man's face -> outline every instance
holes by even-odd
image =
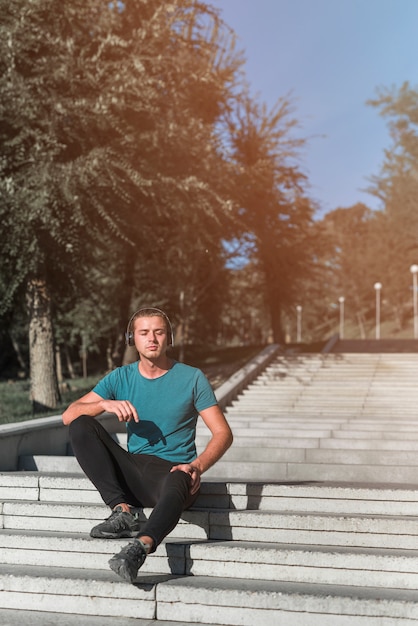
[[[135,320],[133,328],[135,346],[139,353],[146,358],[153,360],[165,354],[167,347],[167,329],[165,320],[159,316],[151,316],[149,317],[140,317]]]

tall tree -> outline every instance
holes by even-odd
[[[379,263],[381,242],[384,230],[381,225],[376,214],[364,204],[359,203],[351,207],[338,208],[325,215],[321,222],[321,226],[332,245],[327,247],[325,257],[327,266],[331,269],[333,279],[329,286],[328,296],[333,303],[337,303],[340,296],[345,297],[346,319],[352,318],[353,323],[359,326],[361,336],[365,336],[367,316],[373,305],[374,283],[380,282],[381,278]]]
[[[405,310],[409,318],[412,299],[404,296],[410,292],[411,280],[409,271],[410,265],[418,263],[418,88],[413,89],[406,81],[400,88],[382,88],[377,91],[377,97],[368,103],[378,109],[381,116],[387,120],[392,143],[385,151],[384,159],[380,172],[371,179],[370,191],[381,200],[382,208],[381,222],[384,228],[383,250],[380,256],[382,281],[386,287],[385,291],[400,325],[402,325]]]
[[[71,289],[80,293],[86,267],[94,263],[94,247],[112,242],[111,254],[125,254],[133,245],[151,250],[158,236],[158,226],[172,216],[173,223],[197,211],[214,219],[228,207],[216,188],[211,186],[213,165],[221,158],[213,125],[228,100],[227,92],[239,63],[220,36],[217,15],[204,4],[188,0],[177,0],[169,5],[161,0],[127,0],[122,3],[107,3],[102,0],[75,0],[69,4],[55,0],[0,0],[1,19],[0,30],[0,139],[4,150],[0,164],[0,216],[5,244],[0,252],[2,271],[8,278],[2,297],[4,307],[10,307],[22,286],[26,290],[30,322],[32,400],[39,406],[55,407],[59,395],[53,372],[52,327],[51,307]]]
[[[285,338],[283,319],[286,309],[296,303],[302,282],[314,270],[314,257],[312,221],[313,217],[313,205],[305,194],[306,178],[298,163],[298,149],[304,144],[304,140],[296,138],[291,134],[298,122],[290,117],[291,105],[286,98],[281,99],[271,112],[248,97],[244,99],[239,109],[230,119],[231,153],[237,168],[237,198],[238,214],[243,226],[243,235],[248,235],[254,255],[264,278],[262,287],[267,308],[269,312],[275,341],[284,342]]]

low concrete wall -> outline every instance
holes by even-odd
[[[61,414],[22,422],[0,425],[0,471],[14,471],[18,469],[19,456],[28,455],[67,455],[69,450],[69,429],[62,424]],[[263,370],[279,351],[279,345],[273,344],[266,348],[216,390],[216,397],[223,410],[242,390],[246,386]],[[104,425],[109,432],[124,432],[124,425],[119,423],[113,414],[103,414],[98,418]]]
[[[253,381],[267,366],[280,351],[281,349],[278,344],[271,344],[264,349],[255,357],[233,375],[215,391],[218,402],[223,411],[237,397],[239,393]]]
[[[57,415],[4,425],[0,425],[0,471],[14,471],[18,470],[19,457],[26,455],[67,455],[69,451],[69,428],[63,425],[61,415]],[[104,414],[98,417],[110,432],[118,432],[123,426],[119,425],[113,414]]]

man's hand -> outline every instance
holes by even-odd
[[[192,496],[199,490],[201,482],[201,473],[199,469],[195,466],[190,464],[181,464],[172,467],[170,472],[179,471],[183,471],[191,477],[191,485],[190,492]]]
[[[120,422],[129,422],[133,420],[136,422],[139,422],[139,417],[137,413],[136,408],[132,405],[130,401],[116,400],[102,400],[103,411],[115,414]]]
[[[90,391],[78,400],[69,405],[62,415],[63,423],[67,426],[81,415],[87,415],[92,417],[96,417],[104,412],[114,413],[120,422],[128,422],[132,420],[136,422],[140,421],[135,407],[129,400],[107,400],[103,398],[94,391]]]

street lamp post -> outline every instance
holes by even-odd
[[[382,288],[382,284],[379,282],[374,283],[374,288],[376,292],[376,339],[380,339],[380,293]]]
[[[297,343],[301,343],[302,331],[302,308],[301,304],[296,306],[297,316]]]
[[[340,312],[340,330],[339,335],[340,333],[340,338],[343,339],[344,337],[344,305],[345,299],[342,295],[340,298],[339,296]]]
[[[417,283],[418,265],[413,263],[410,268],[413,278],[413,305],[414,327],[414,338],[417,339],[418,337],[418,292],[417,294],[418,287]]]

